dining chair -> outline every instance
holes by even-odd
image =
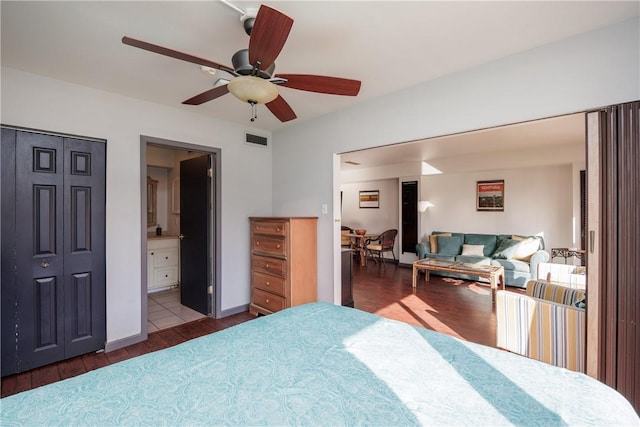
[[[398,229],[390,229],[385,231],[377,236],[366,239],[365,244],[366,255],[372,257],[377,264],[380,260],[385,267],[384,252],[391,252],[394,260],[397,261],[394,251],[395,240],[398,232]],[[372,255],[377,254],[377,258]]]
[[[353,233],[353,229],[347,226],[342,225],[341,228],[341,246],[344,247],[349,247],[349,248],[353,247],[353,245],[352,238],[348,235],[352,233]]]

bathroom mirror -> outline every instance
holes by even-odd
[[[158,181],[151,178],[152,177],[147,176],[147,227],[151,227],[157,225],[157,189]]]

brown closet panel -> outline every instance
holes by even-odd
[[[602,339],[599,356],[600,364],[600,379],[626,396],[638,411],[640,411],[640,287],[637,270],[640,265],[640,101],[610,107],[600,112],[600,158],[601,204],[600,215],[601,219],[600,236],[601,247],[600,272],[600,331]]]

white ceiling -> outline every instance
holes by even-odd
[[[230,65],[233,53],[248,46],[248,37],[243,31],[238,12],[218,1],[132,1],[128,2],[96,1],[1,1],[1,64],[5,66],[83,85],[272,131],[406,88],[434,78],[637,16],[640,3],[636,1],[495,2],[359,1],[264,1],[294,19],[294,26],[277,61],[276,73],[308,73],[358,79],[362,81],[361,93],[355,98],[318,94],[283,88],[279,91],[296,112],[298,119],[283,125],[263,106],[258,110],[258,121],[249,124],[250,108],[229,94],[200,106],[183,106],[182,101],[211,87],[216,78],[204,73],[195,65],[123,45],[120,38],[126,35]],[[242,9],[259,6],[259,1],[230,1]]]
[[[464,133],[345,153],[341,155],[341,171],[351,171],[395,165],[409,171],[411,164],[426,162],[430,168],[422,173],[454,173],[511,168],[580,163],[585,161],[586,126],[584,113],[573,114]]]

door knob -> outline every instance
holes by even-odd
[[[41,265],[42,268],[48,268],[50,264],[47,262],[42,262]]]
[[[179,234],[178,238],[181,240],[185,239],[184,238],[184,235],[183,234]]]

